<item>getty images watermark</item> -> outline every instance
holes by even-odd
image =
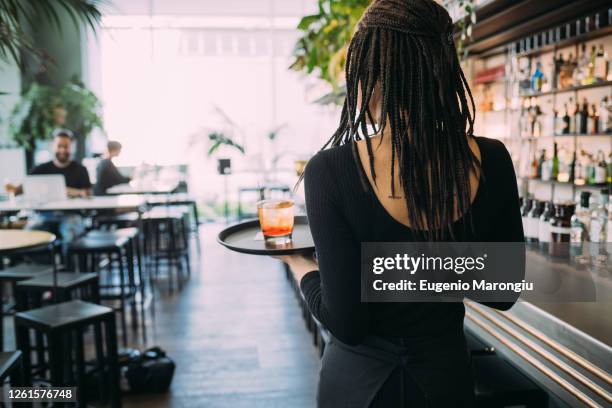
[[[553,302],[576,301],[594,301],[597,290],[597,274],[606,274],[610,268],[607,248],[598,247],[597,263],[590,265],[574,263],[572,258],[555,258],[527,249],[524,243],[460,242],[440,242],[432,243],[415,242],[389,243],[361,243],[361,300],[365,302],[444,302],[461,301],[466,298],[482,302],[514,302],[520,297],[527,300]]]

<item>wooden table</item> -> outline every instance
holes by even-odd
[[[13,254],[20,251],[37,249],[46,247],[50,250],[53,266],[54,288],[54,300],[55,298],[56,285],[57,277],[57,270],[54,259],[54,243],[57,237],[53,234],[45,231],[31,230],[22,230],[0,229],[0,257]],[[3,339],[3,325],[0,325],[0,339]],[[3,345],[0,344],[0,351],[3,351]]]
[[[31,230],[20,230],[0,229],[0,255],[7,255],[18,251],[32,249],[52,245],[56,238],[54,234],[45,231]]]

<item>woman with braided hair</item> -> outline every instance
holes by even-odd
[[[468,84],[460,66],[453,41],[453,24],[446,10],[432,0],[375,0],[365,12],[349,45],[345,70],[347,91],[338,129],[322,149],[309,161],[304,174],[307,213],[316,249],[316,260],[298,256],[281,257],[290,267],[301,288],[311,312],[331,333],[332,339],[324,351],[317,398],[318,407],[468,407],[474,404],[470,359],[463,331],[464,303],[361,303],[360,268],[360,242],[440,241],[521,242],[523,238],[515,173],[510,156],[501,142],[473,135],[475,107]],[[496,303],[488,305],[507,310],[513,303]]]

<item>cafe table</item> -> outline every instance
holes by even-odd
[[[4,201],[0,202],[0,213],[18,212],[22,210],[41,211],[78,212],[87,212],[107,210],[141,211],[146,205],[146,201],[143,196],[133,195],[118,195],[116,196],[96,196],[85,198],[78,198],[36,203],[32,202],[28,202],[19,197],[13,200]]]
[[[142,215],[147,207],[146,199],[142,196],[134,195],[118,195],[116,196],[96,196],[84,198],[75,198],[43,203],[36,203],[28,202],[19,197],[13,200],[0,202],[0,214],[4,214],[17,213],[21,211],[50,211],[72,213],[78,213],[88,215],[94,215],[101,211],[115,210],[125,212],[133,211],[138,213],[138,225],[141,235],[143,230],[142,225]],[[56,277],[54,277],[54,288],[56,285]]]
[[[54,281],[54,288],[56,287],[57,273],[54,257],[54,243],[56,239],[55,235],[45,231],[29,230],[0,229],[0,257],[11,255],[28,250],[45,249],[49,249],[52,258]],[[3,339],[3,328],[0,324],[0,339]],[[0,344],[0,350],[3,350],[3,346]]]
[[[30,250],[48,247],[52,246],[57,237],[53,234],[45,231],[31,230],[0,229],[0,256],[10,255],[14,253],[26,250]]]
[[[134,195],[170,195],[176,193],[179,187],[179,183],[161,183],[153,185],[145,186],[135,186],[126,183],[114,186],[106,190],[106,194],[109,195],[136,194]]]

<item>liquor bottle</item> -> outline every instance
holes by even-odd
[[[531,131],[531,137],[541,137],[543,134],[543,128],[542,119],[543,113],[538,103],[536,102],[533,108],[533,121]]]
[[[529,198],[524,198],[522,207],[521,208],[521,215],[524,234],[527,229],[527,225],[528,215],[532,207],[533,203],[533,199]]]
[[[564,114],[562,118],[562,123],[563,123],[562,127],[561,134],[570,134],[571,130],[570,128],[571,124],[571,120],[568,111],[568,107],[566,102],[564,105]]]
[[[571,235],[571,218],[574,212],[575,204],[563,203],[555,206],[555,214],[550,220],[551,241],[549,244],[549,254],[554,257],[561,257],[565,258],[569,257],[569,247]]]
[[[540,156],[538,160],[538,165],[537,178],[542,180],[543,176],[543,170],[546,160],[546,151],[547,150],[544,149],[540,150]]]
[[[586,79],[588,66],[589,62],[589,58],[586,46],[587,45],[583,43],[581,47],[581,51],[579,56],[577,58],[577,65],[574,71],[573,80],[573,85],[576,86],[582,85]]]
[[[589,53],[587,67],[585,71],[586,74],[582,84],[589,85],[595,83],[595,65],[597,57],[597,47],[593,44],[590,54]]]
[[[577,131],[577,115],[579,115],[579,104],[576,102],[574,105],[573,99],[571,96],[569,99],[569,110],[570,124],[569,133],[574,135]]]
[[[558,85],[558,89],[564,89],[572,86],[573,76],[575,71],[576,65],[574,58],[572,53],[569,53],[568,59],[563,61],[559,74]]]
[[[539,59],[536,63],[536,68],[531,78],[531,90],[535,92],[541,92],[544,80],[544,74],[542,70],[542,65]]]
[[[612,152],[610,152],[608,156],[607,165],[607,182],[608,184],[612,184]]]
[[[608,56],[607,51],[605,51],[603,44],[600,44],[597,53],[595,61],[595,66],[594,71],[595,81],[606,81],[608,74],[609,67],[608,62],[609,57]]]
[[[557,181],[565,183],[569,182],[570,178],[570,173],[571,155],[562,147],[558,151],[559,163],[559,169],[557,177]]]
[[[587,131],[594,135],[600,133],[599,118],[599,114],[597,110],[597,108],[595,104],[591,105],[591,110],[589,118],[590,118]]]
[[[554,206],[553,202],[547,202],[539,220],[538,231],[538,238],[540,250],[547,253],[549,249],[548,246],[551,240],[550,224],[550,220],[554,214]]]
[[[590,199],[591,193],[588,191],[583,191],[580,196],[580,202],[571,218],[571,225],[570,240],[571,244],[570,249],[570,253],[573,259],[579,263],[584,263],[588,261],[588,251],[584,251],[583,243],[590,241],[589,237],[590,225]]]
[[[588,126],[587,122],[589,115],[589,106],[588,102],[586,98],[584,98],[582,107],[580,115],[580,128],[577,128],[577,132],[581,134],[587,134]]]
[[[552,134],[555,136],[560,135],[562,131],[563,127],[562,121],[559,117],[559,113],[555,108],[553,111],[552,127],[553,131]]]
[[[583,151],[583,156],[585,157],[584,172],[585,184],[594,184],[595,180],[595,161],[593,155],[587,152]]]
[[[581,158],[577,160],[574,166],[574,184],[579,185],[583,185],[587,182],[586,181],[584,173],[584,159],[582,156]]]
[[[551,179],[553,180],[557,180],[559,173],[559,165],[558,148],[557,144],[555,141],[554,145],[552,161],[551,166]]]
[[[607,243],[608,220],[609,190],[603,188],[600,192],[599,201],[599,205],[591,211],[590,220],[590,224],[591,230],[590,234],[591,242],[598,243]]]
[[[577,167],[576,169],[577,163],[577,155],[575,150],[574,149],[572,156],[572,158],[569,169],[569,178],[568,182],[575,183],[576,179],[576,173]]]
[[[527,243],[534,244],[538,242],[539,236],[539,223],[540,217],[544,209],[544,202],[534,200],[531,209],[528,214],[526,222],[525,237]]]
[[[529,178],[532,179],[537,179],[538,177],[538,161],[535,150],[533,156],[533,158],[530,167],[530,171]]]
[[[604,152],[600,149],[597,154],[597,163],[595,169],[594,184],[602,184],[606,183],[607,179],[607,164],[605,158]]]
[[[611,109],[611,105],[607,96],[605,96],[600,103],[599,113],[600,133],[612,133],[612,122],[611,120],[612,116],[610,111]]]
[[[545,159],[545,160],[542,165],[541,176],[541,180],[544,181],[550,181],[552,178],[552,159]],[[547,150],[543,149],[543,157],[547,156],[546,155],[546,151]]]
[[[519,88],[522,93],[526,93],[530,91],[531,85],[530,75],[531,69],[531,59],[520,59],[519,78]]]
[[[562,52],[554,59],[554,71],[551,82],[551,87],[554,91],[555,90],[560,88],[560,80],[562,69],[565,63]]]

